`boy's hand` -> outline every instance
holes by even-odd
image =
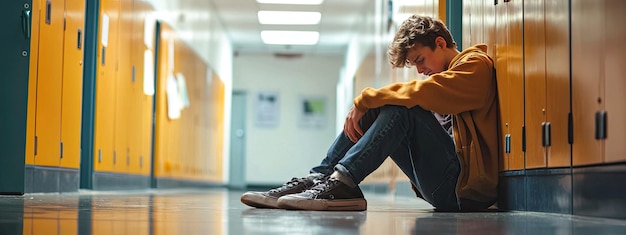
[[[352,142],[356,143],[363,135],[364,134],[359,124],[359,121],[364,114],[365,113],[355,108],[354,104],[350,110],[346,118],[346,120],[344,124],[344,132]]]

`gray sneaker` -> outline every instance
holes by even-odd
[[[312,174],[307,177],[301,178],[293,178],[288,182],[277,188],[275,188],[265,192],[256,192],[252,191],[244,193],[241,197],[241,202],[252,207],[261,208],[267,208],[278,209],[277,202],[278,198],[289,194],[293,194],[302,192],[310,188],[318,181],[325,178],[322,174]]]
[[[286,195],[278,199],[277,204],[279,208],[294,210],[336,211],[363,211],[367,209],[367,203],[361,190],[358,186],[354,187],[351,187],[334,178],[329,178],[328,180],[316,183],[315,185],[301,193]]]

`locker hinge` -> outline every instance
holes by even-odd
[[[64,150],[64,145],[62,141],[60,143],[60,157],[62,160],[63,156]]]
[[[526,130],[525,126],[522,126],[522,151],[525,152],[526,152]]]
[[[599,140],[602,139],[606,139],[607,137],[607,115],[606,111],[602,110],[597,112],[596,111],[595,120],[595,139]]]
[[[140,154],[139,163],[140,168],[144,167],[143,166],[143,156],[141,155]]]
[[[66,31],[67,22],[65,17],[64,16],[63,27],[63,31]]]
[[[36,157],[38,150],[38,138],[36,135],[34,138],[34,154]]]
[[[102,150],[100,149],[98,149],[98,163],[101,163],[102,161]]]
[[[568,142],[569,144],[573,144],[574,139],[573,136],[573,117],[571,112],[569,113],[568,114]]]
[[[114,149],[113,154],[113,165],[117,164],[116,163],[116,152]]]
[[[130,153],[129,154],[130,150],[131,149],[127,148],[127,160],[126,158],[127,161],[126,162],[128,167],[130,164],[130,155],[129,157]]]
[[[542,143],[543,147],[547,147],[551,146],[551,124],[548,122],[543,122],[542,125]]]
[[[510,145],[511,140],[511,136],[510,134],[506,134],[505,137],[505,153],[509,153],[511,152],[510,149],[511,143]]]

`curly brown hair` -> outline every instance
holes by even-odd
[[[408,49],[412,48],[417,42],[424,46],[427,46],[434,50],[435,48],[435,39],[440,36],[447,42],[447,48],[452,48],[456,47],[456,43],[445,25],[442,21],[426,16],[413,15],[404,21],[396,33],[393,40],[388,49],[389,61],[394,68],[409,67],[411,64],[407,62]]]

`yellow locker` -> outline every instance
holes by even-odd
[[[524,88],[522,46],[523,41],[522,34],[522,6],[521,1],[512,1],[510,2],[500,2],[496,7],[496,42],[495,51],[496,71],[498,78],[502,134],[501,141],[503,144],[504,158],[501,166],[502,170],[517,170],[524,169],[525,158],[522,149],[522,138],[523,140],[522,128],[524,125]]]
[[[491,57],[495,59],[495,55],[496,25],[496,9],[493,4],[493,0],[482,0],[483,8],[483,43],[488,45],[488,53]]]
[[[496,71],[500,108],[500,112],[502,136],[500,140],[504,150],[503,157],[500,162],[500,170],[509,170],[510,154],[510,147],[507,147],[507,142],[510,142],[511,136],[509,128],[511,115],[510,113],[511,107],[510,103],[511,95],[509,91],[510,89],[510,80],[508,70],[509,53],[508,55],[508,36],[507,9],[505,4],[499,4],[495,6],[496,16],[496,32],[495,45],[491,50],[495,52],[494,59]]]
[[[602,84],[604,77],[605,60],[603,53],[608,49],[612,50],[617,49],[612,46],[605,49],[605,43],[604,39],[606,27],[604,1],[597,1],[571,0],[571,21],[572,93],[572,104],[574,140],[572,156],[573,164],[577,166],[582,165],[603,163],[604,141],[596,140],[595,135],[595,113],[604,109],[605,105],[604,87]]]
[[[547,165],[545,149],[542,144],[542,126],[546,119],[547,110],[546,103],[546,80],[545,76],[546,72],[545,32],[544,23],[545,19],[544,10],[544,3],[540,0],[525,0],[524,5],[524,59],[526,111],[525,110],[526,118],[526,168],[531,168],[546,167]]]
[[[570,111],[570,74],[569,51],[569,12],[567,0],[556,0],[554,1],[545,1],[545,11],[546,67],[546,76],[547,106],[546,125],[549,125],[550,132],[550,147],[547,148],[547,155],[548,167],[567,167],[571,166],[571,147],[568,141],[568,114]]]
[[[158,48],[158,56],[157,54],[158,63],[154,66],[157,66],[157,74],[155,95],[157,96],[156,113],[155,143],[154,174],[157,177],[169,176],[172,170],[172,166],[169,162],[168,156],[170,155],[170,141],[172,138],[169,128],[169,119],[167,113],[167,106],[166,87],[169,70],[168,56],[169,52],[168,48],[170,39],[167,35],[171,32],[167,25],[162,23],[160,29],[159,44],[154,46]]]
[[[29,72],[28,105],[26,143],[26,152],[25,163],[31,165],[35,163],[35,131],[37,94],[38,61],[39,39],[40,41],[39,33],[41,1],[39,0],[33,0],[31,7],[32,11],[31,28],[31,43]]]
[[[131,108],[130,104],[132,100],[130,93],[133,78],[132,69],[131,52],[133,47],[131,38],[132,36],[132,0],[120,0],[120,8],[117,33],[113,36],[118,38],[118,50],[117,59],[118,57],[117,71],[115,103],[115,126],[114,141],[113,164],[114,171],[118,173],[124,173],[128,172],[130,148],[128,139],[130,130],[129,129],[129,113]]]
[[[215,73],[212,80],[215,81],[215,100],[213,101],[217,107],[215,109],[215,126],[216,126],[214,134],[214,155],[215,160],[212,164],[215,170],[213,172],[213,179],[217,181],[223,181],[223,155],[224,149],[223,145],[224,141],[223,136],[224,131],[225,103],[225,91],[226,93],[225,85],[221,79]]]
[[[606,0],[605,6],[606,12],[604,15],[606,24],[605,39],[605,62],[606,74],[605,78],[606,100],[606,110],[608,117],[608,126],[605,155],[605,162],[622,162],[626,161],[626,146],[624,143],[626,139],[626,125],[623,120],[626,120],[626,109],[624,103],[626,99],[626,69],[623,62],[626,61],[626,46],[622,43],[626,36],[626,29],[623,24],[626,22],[626,2],[618,0]]]
[[[40,13],[39,36],[42,40],[39,40],[39,53],[37,79],[37,94],[35,132],[35,143],[36,147],[35,154],[35,164],[42,166],[59,166],[60,160],[61,110],[63,54],[63,50],[64,4],[64,0],[46,0],[41,2],[42,6]]]
[[[98,61],[96,84],[96,100],[94,140],[94,171],[113,171],[113,160],[115,120],[115,108],[116,86],[118,58],[117,52],[118,48],[117,36],[120,4],[120,0],[102,0],[101,4],[99,24]]]
[[[145,166],[144,162],[148,156],[144,145],[149,145],[145,141],[146,136],[145,132],[151,128],[151,119],[145,119],[145,112],[151,112],[144,107],[145,100],[143,87],[144,85],[144,54],[147,48],[144,42],[144,20],[148,11],[150,6],[148,4],[138,0],[133,0],[133,13],[132,18],[133,22],[132,43],[132,62],[134,66],[134,71],[135,78],[132,84],[131,91],[132,102],[131,103],[132,108],[129,110],[130,116],[129,136],[130,154],[130,158],[129,173],[142,174],[150,173],[143,168],[149,168],[149,164]]]
[[[65,12],[66,24],[64,36],[63,79],[62,87],[61,140],[63,145],[62,156],[60,166],[70,168],[79,168],[81,127],[82,107],[83,55],[83,42],[85,11],[85,1],[81,0],[65,0]]]
[[[515,170],[524,169],[525,159],[525,154],[522,150],[522,138],[523,134],[522,129],[525,123],[523,114],[525,109],[524,102],[524,94],[525,90],[524,81],[523,44],[523,29],[522,25],[523,13],[523,5],[521,0],[513,0],[505,3],[507,10],[508,43],[507,52],[508,56],[507,72],[509,77],[510,107],[510,119],[509,128],[511,136],[510,170]]]

